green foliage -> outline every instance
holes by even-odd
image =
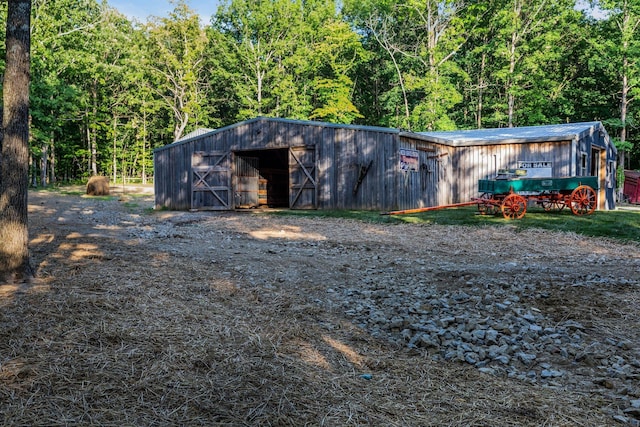
[[[198,128],[215,128],[259,115],[394,127],[421,131],[528,125],[599,120],[605,123],[621,154],[630,158],[625,167],[640,167],[640,108],[637,104],[640,87],[640,1],[602,0],[596,3],[609,14],[598,20],[574,9],[574,0],[356,0],[223,0],[209,23],[203,26],[185,1],[173,1],[174,10],[165,17],[152,17],[147,23],[132,22],[100,0],[33,0],[32,39],[31,127],[32,185],[49,185],[98,173],[117,179],[133,175],[144,181],[152,176],[152,150]],[[6,2],[0,2],[0,30],[6,23]]]
[[[305,75],[304,63],[300,62],[300,54],[304,51],[300,43],[304,33],[300,27],[300,20],[295,18],[303,14],[301,2],[284,0],[272,1],[261,1],[233,0],[221,5],[212,22],[211,38],[216,42],[210,46],[209,56],[219,56],[220,70],[213,70],[213,77],[225,86],[231,85],[231,96],[237,105],[238,113],[234,119],[244,119],[262,115],[273,115],[296,116],[302,111],[308,111],[309,102],[304,93],[300,91],[297,83],[300,77],[298,73]],[[225,78],[217,78],[220,73]]]
[[[158,97],[163,100],[162,106],[168,110],[173,118],[173,140],[179,139],[185,131],[192,130],[189,124],[196,122],[203,126],[208,125],[204,96],[206,82],[205,67],[205,51],[208,44],[207,34],[200,26],[198,15],[186,5],[185,1],[179,1],[168,18],[153,18],[146,26],[146,63],[151,71],[152,78],[160,84],[152,87]]]
[[[331,122],[351,124],[355,119],[364,117],[358,110],[352,102],[353,82],[349,75],[361,63],[366,60],[367,54],[362,45],[358,36],[350,29],[346,23],[333,20],[329,20],[321,26],[319,39],[313,46],[313,63],[316,77],[312,82],[317,107],[313,111],[309,118]]]
[[[352,82],[348,77],[343,75],[338,77],[338,79],[329,79],[327,78],[314,80],[314,88],[317,94],[318,101],[322,106],[315,109],[310,116],[310,118],[328,122],[350,124],[357,118],[363,117],[352,103],[350,97]]]
[[[462,16],[464,7],[459,1],[412,1],[363,2],[348,2],[344,5],[348,13],[365,29],[368,40],[365,45],[377,50],[378,61],[387,69],[392,70],[387,76],[391,81],[383,88],[389,92],[379,95],[380,106],[386,106],[386,122],[401,127],[419,130],[438,129],[448,129],[455,126],[449,115],[462,99],[454,82],[456,78],[464,77],[464,73],[454,59],[464,44],[470,30]]]
[[[212,68],[212,80],[222,86],[214,88],[225,96],[237,112],[234,119],[239,120],[261,115],[298,118],[314,118],[333,121],[350,121],[360,116],[351,99],[354,84],[351,75],[352,71],[366,55],[358,37],[345,22],[339,20],[336,13],[336,4],[331,1],[293,1],[287,0],[263,1],[232,0],[221,5],[209,31],[210,37],[215,42],[210,45],[210,56],[218,67]]]

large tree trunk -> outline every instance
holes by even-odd
[[[0,243],[0,284],[33,278],[34,272],[29,260],[28,239],[28,200],[27,196],[29,173],[29,94],[30,72],[30,22],[31,0],[8,0],[6,36],[6,66],[3,85],[3,98],[2,147],[0,159]]]

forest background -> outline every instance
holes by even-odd
[[[637,98],[640,80],[640,0],[602,0],[590,3],[600,11],[597,16],[577,8],[574,0],[223,0],[207,23],[182,0],[172,2],[174,9],[168,16],[150,17],[145,23],[128,18],[102,0],[33,0],[31,89],[30,186],[44,186],[104,173],[116,183],[124,178],[145,183],[152,179],[152,149],[172,142],[199,128],[217,128],[257,116],[266,116],[390,127],[418,131],[505,127],[602,120],[619,149],[619,169],[640,168],[640,106]],[[5,34],[6,1],[0,4],[0,34]]]

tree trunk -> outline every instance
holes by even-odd
[[[520,39],[526,35],[527,31],[528,23],[523,22],[522,9],[524,2],[520,0],[516,0],[514,3],[513,16],[513,28],[509,48],[509,72],[507,80],[506,91],[508,106],[508,128],[514,127],[515,105],[516,100],[515,99],[514,89],[516,85],[516,79],[515,74],[517,62],[517,57],[516,53]]]
[[[88,126],[91,130],[90,137],[90,168],[92,176],[96,176],[98,174],[97,169],[97,131],[94,126]],[[97,103],[97,82],[94,81],[92,86],[93,114],[93,120],[97,123],[97,114],[98,110]]]
[[[143,184],[147,184],[146,166],[146,134],[147,131],[146,126],[146,111],[143,111],[143,141],[142,154],[143,152],[142,159],[142,182]]]
[[[56,165],[55,140],[55,132],[51,129],[49,140],[49,158],[48,156],[49,169],[48,167],[49,172],[48,183],[52,185],[56,185],[56,178],[55,169]],[[52,117],[56,117],[56,111],[52,110],[51,109],[50,113]],[[51,95],[50,99],[53,104],[54,97]]]
[[[512,39],[510,49],[510,54],[509,77],[507,83],[508,111],[508,127],[510,128],[514,126],[515,100],[515,96],[513,93],[514,82],[513,84],[516,64],[516,51],[517,35],[515,30],[512,35]]]
[[[627,125],[626,120],[629,102],[628,97],[629,90],[628,81],[628,77],[626,72],[628,65],[628,60],[626,55],[623,60],[623,70],[620,109],[620,117],[622,126],[620,130],[620,141],[623,148],[627,138]],[[618,168],[621,168],[624,172],[625,164],[625,149],[621,148],[618,152]],[[622,200],[624,190],[623,185],[618,185],[618,194],[619,200]]]
[[[404,111],[404,118],[401,124],[396,124],[396,126],[403,128],[410,129],[410,113],[408,97],[402,72],[399,64],[395,56],[396,49],[392,44],[391,37],[388,35],[386,27],[386,22],[378,23],[378,18],[373,15],[369,17],[367,25],[372,32],[376,40],[382,48],[386,51],[393,63],[396,72],[403,97]],[[378,29],[378,25],[382,24],[382,29]]]
[[[188,123],[189,118],[189,114],[187,113],[182,112],[178,115],[176,115],[176,124],[174,128],[174,141],[176,141],[180,139],[181,138]]]
[[[30,22],[31,0],[9,0],[8,5],[6,33],[6,65],[3,86],[3,115],[0,164],[0,243],[0,283],[4,283],[30,280],[34,275],[34,269],[30,266],[28,244],[28,206],[29,154],[29,94],[30,72]]]
[[[49,144],[45,143],[42,148],[41,158],[40,177],[40,186],[45,187],[47,186],[48,166],[48,161],[49,155],[48,150]]]
[[[117,137],[116,133],[117,129],[117,116],[113,115],[113,147],[112,164],[113,162],[112,169],[112,182],[115,184],[117,181]]]
[[[32,188],[33,187],[37,187],[38,185],[38,171],[36,166],[37,162],[34,155],[30,155],[29,160],[30,179]],[[1,140],[0,142],[0,147],[1,145]],[[2,114],[0,114],[1,118]]]
[[[486,52],[483,52],[481,61],[480,70],[478,76],[478,98],[476,108],[476,127],[481,130],[482,127],[483,100],[484,91],[485,87],[484,75],[486,66]]]
[[[49,161],[49,185],[56,185],[57,178],[55,172],[56,162],[55,139],[52,131],[52,135],[50,140]]]

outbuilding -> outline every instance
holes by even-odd
[[[199,132],[154,151],[154,175],[156,207],[177,210],[231,210],[245,208],[273,207],[297,209],[342,209],[387,210],[416,208],[464,202],[477,197],[477,180],[494,177],[500,169],[526,169],[531,176],[571,176],[594,175],[599,177],[599,207],[611,209],[614,205],[616,151],[602,123],[595,122],[514,128],[448,132],[411,132],[388,128],[259,117],[215,130]]]
[[[630,203],[635,204],[640,204],[640,171],[624,170],[624,178],[623,193],[624,199]]]
[[[586,122],[524,127],[417,133],[410,137],[421,141],[450,161],[435,166],[447,169],[444,175],[451,184],[447,186],[450,193],[460,198],[448,199],[447,195],[443,195],[440,204],[465,201],[477,193],[477,183],[479,179],[494,178],[500,170],[526,170],[526,177],[557,177],[594,176],[598,177],[599,188],[595,189],[598,195],[598,209],[615,209],[615,199],[617,151],[606,130],[601,122]]]

